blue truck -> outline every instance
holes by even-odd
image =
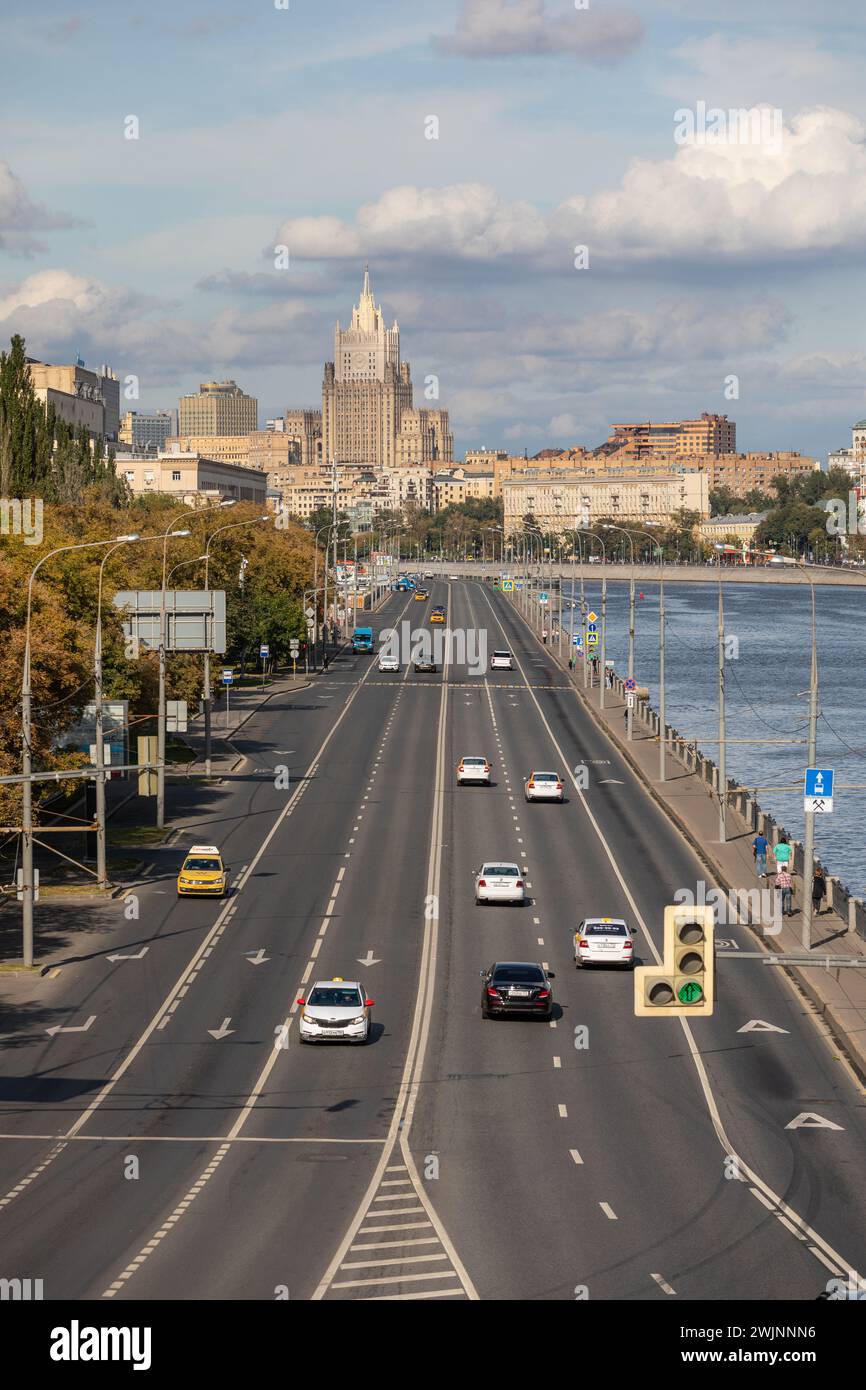
[[[357,627],[352,636],[352,652],[373,653],[373,630],[369,627]]]

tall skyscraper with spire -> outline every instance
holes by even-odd
[[[369,267],[365,266],[360,302],[354,307],[350,326],[344,330],[336,323],[333,362],[326,362],[322,392],[322,461],[361,463],[378,468],[451,459],[453,447],[446,410],[413,410],[413,394],[409,362],[401,362],[399,327],[386,328],[381,306],[376,306],[370,284]]]

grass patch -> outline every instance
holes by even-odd
[[[154,826],[142,827],[129,826],[112,829],[109,824],[108,834],[111,845],[125,847],[140,846],[145,847],[160,844],[166,837],[169,831]]]

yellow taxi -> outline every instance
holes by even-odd
[[[430,623],[444,623],[446,620],[446,615],[445,608],[441,606],[437,606],[432,611],[430,615]]]
[[[415,601],[426,601],[429,596],[428,591],[422,588],[420,588],[415,591],[414,597]]]
[[[226,892],[228,871],[218,848],[212,845],[193,845],[188,852],[179,873],[177,881],[177,896],[189,895],[204,896],[224,896]]]

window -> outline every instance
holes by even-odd
[[[181,480],[181,474],[180,470],[172,470],[172,481],[176,482]]]

